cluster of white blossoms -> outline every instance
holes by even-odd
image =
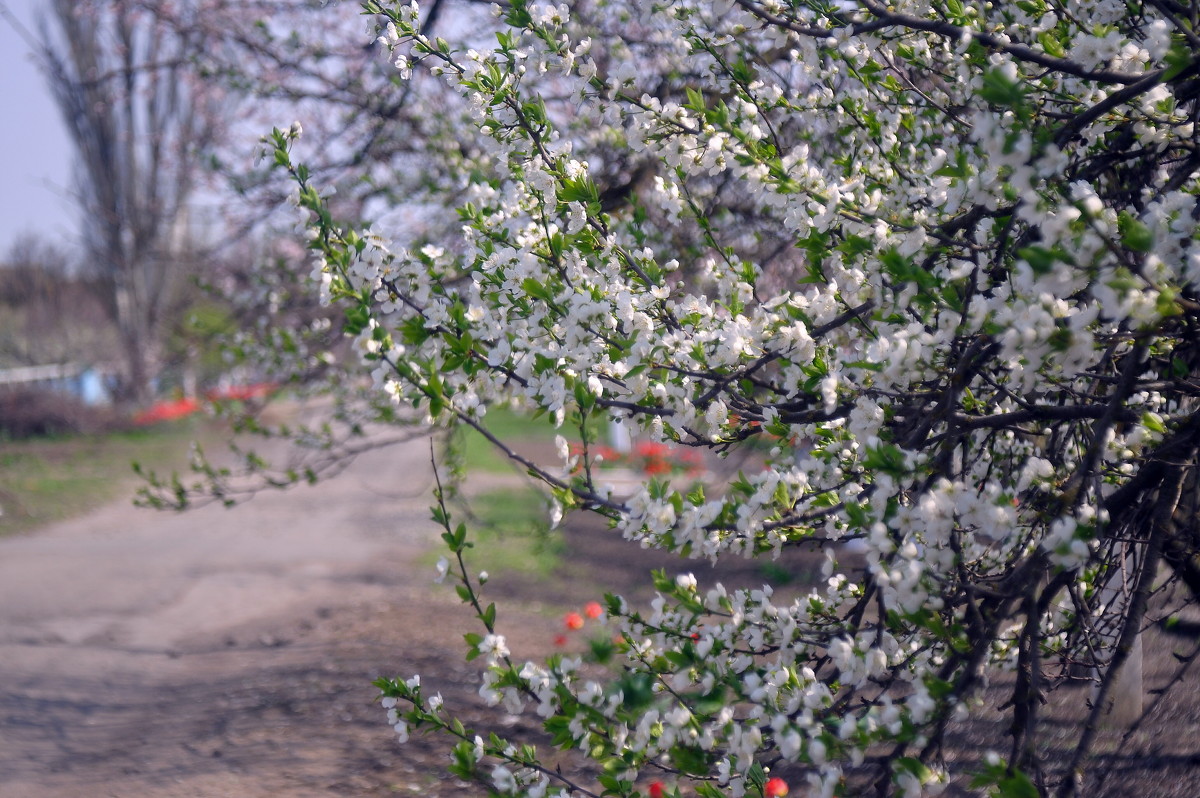
[[[516,666],[492,622],[473,649],[489,666],[483,695],[515,712],[532,702],[557,744],[600,760],[609,794],[634,795],[647,767],[695,779],[698,795],[758,794],[763,763],[778,760],[808,774],[814,794],[829,794],[874,767],[903,795],[937,789],[946,776],[928,766],[990,666],[1009,667],[1051,639],[1058,650],[1094,645],[1080,626],[1118,555],[1113,537],[1146,538],[1149,513],[1129,510],[1159,494],[1138,476],[1164,451],[1185,460],[1194,431],[1195,338],[1200,281],[1192,104],[1176,95],[1191,71],[1190,34],[1171,15],[1114,2],[640,2],[508,4],[493,36],[458,45],[423,34],[417,6],[365,5],[381,17],[380,40],[403,75],[428,70],[458,94],[475,128],[464,133],[443,199],[461,216],[461,236],[446,242],[339,230],[309,185],[300,191],[329,295],[347,307],[347,325],[380,390],[440,422],[485,427],[488,406],[517,403],[568,427],[594,417],[624,419],[646,439],[724,451],[758,442],[756,467],[704,490],[657,480],[623,500],[594,483],[586,450],[571,475],[526,462],[552,489],[561,511],[579,506],[606,514],[625,537],[693,557],[772,556],[788,547],[862,540],[863,568],[829,575],[824,588],[776,603],[770,589],[732,591],[665,579],[648,616],[615,599],[609,609],[623,641],[610,654],[611,681],[584,680],[572,660]],[[492,760],[491,785],[501,794],[543,795],[580,786],[498,738],[455,751],[464,773]],[[388,681],[384,693],[413,705],[404,722],[455,728],[411,686]],[[1037,623],[1016,623],[1033,606]]]

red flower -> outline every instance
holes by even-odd
[[[133,423],[140,425],[153,424],[183,418],[200,410],[200,405],[195,398],[181,398],[180,399],[160,401],[149,408],[133,416]]]
[[[787,783],[781,778],[777,777],[773,777],[766,782],[764,789],[764,795],[768,798],[780,798],[787,795],[789,790]]]
[[[646,461],[643,466],[644,473],[648,475],[654,475],[668,473],[672,470],[670,465],[666,461],[655,458],[651,458]]]
[[[650,784],[648,792],[650,798],[664,798],[665,794],[665,789],[661,781],[656,781]]]
[[[558,647],[564,647],[567,643],[567,639],[566,635],[560,633],[554,636],[554,645]]]
[[[564,617],[564,624],[568,630],[580,630],[584,625],[584,619],[578,612],[568,612]]]
[[[619,460],[620,456],[618,452],[610,447],[601,445],[593,448],[592,451],[593,456],[600,458],[606,462],[611,462]]]
[[[598,602],[592,601],[586,604],[584,608],[584,614],[591,619],[599,619],[603,614],[603,608]]]
[[[665,444],[651,441],[639,441],[635,447],[635,452],[638,456],[645,457],[662,457],[668,455],[669,451],[669,447]]]

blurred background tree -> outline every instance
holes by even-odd
[[[120,384],[120,398],[139,401],[148,399],[163,361],[163,324],[189,266],[188,204],[199,186],[200,156],[219,131],[219,95],[198,77],[193,60],[199,40],[183,28],[166,26],[158,17],[160,7],[179,13],[189,4],[135,2],[131,0],[52,0],[40,31],[39,58],[72,140],[77,160],[77,198],[83,210],[83,246],[89,271],[94,275],[107,311],[116,326],[124,364]]]

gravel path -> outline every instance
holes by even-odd
[[[463,662],[462,632],[477,628],[448,587],[430,589],[431,568],[418,563],[439,532],[428,519],[430,482],[427,441],[416,441],[361,457],[345,475],[314,487],[262,495],[232,510],[210,507],[179,515],[140,511],[122,503],[26,537],[0,540],[0,798],[376,798],[399,795],[470,798],[487,792],[447,776],[445,741],[417,734],[401,747],[383,721],[372,679],[421,672],[424,685],[445,695],[447,709],[473,728],[536,738],[537,717],[511,717],[479,705],[477,668]],[[498,574],[487,590],[504,604],[501,625],[518,659],[550,652],[564,607],[578,607],[610,587],[644,603],[648,568],[697,568],[626,543],[594,519],[576,519],[564,526],[561,571],[548,580]],[[1116,729],[1102,732],[1093,777],[1111,766],[1111,778],[1087,787],[1092,798],[1138,794],[1176,798],[1200,796],[1200,675],[1189,672],[1128,741]],[[947,758],[952,769],[971,772],[985,749],[1004,750],[1007,726],[998,712],[1012,688],[1000,674],[976,718],[952,730]],[[1048,762],[1061,761],[1076,738],[1086,692],[1066,689],[1052,695],[1042,742]],[[1146,642],[1147,702],[1168,682],[1197,639],[1148,632]],[[732,583],[762,584],[757,562],[738,560],[700,574]],[[818,573],[820,554],[799,551],[780,562],[801,584]],[[516,484],[511,477],[495,476],[472,483],[473,492]],[[959,782],[946,795],[968,795]]]
[[[123,502],[31,535],[0,541],[0,798],[73,798],[77,796],[372,795],[393,777],[370,780],[354,774],[392,768],[388,755],[363,763],[363,748],[389,750],[369,681],[396,658],[397,641],[377,626],[346,635],[347,626],[366,624],[410,600],[429,603],[429,574],[412,563],[437,536],[428,516],[428,441],[420,440],[361,456],[344,476],[310,488],[263,494],[231,510],[212,506],[177,515],[138,509]],[[344,733],[366,723],[380,736],[376,746]],[[329,758],[330,744],[347,748]]]

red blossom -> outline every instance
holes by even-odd
[[[599,619],[603,614],[603,607],[598,602],[592,601],[586,604],[584,608],[584,614],[591,619]]]
[[[637,456],[642,457],[663,457],[668,456],[670,452],[668,446],[662,443],[650,441],[639,441],[635,446],[634,451]]]
[[[648,791],[650,798],[664,798],[665,794],[665,789],[661,781],[656,781],[650,784]]]
[[[135,415],[133,419],[134,424],[145,425],[159,423],[183,418],[200,410],[200,403],[195,398],[181,398],[179,399],[161,401]]]
[[[568,612],[564,617],[564,624],[567,629],[572,631],[581,629],[584,625],[584,618],[577,612]]]
[[[766,782],[764,789],[764,795],[767,798],[780,798],[787,795],[789,790],[787,783],[781,778],[777,777],[773,777]]]
[[[641,469],[648,475],[654,475],[668,473],[672,470],[670,465],[666,461],[658,459],[648,459]]]
[[[593,448],[592,452],[594,457],[601,458],[605,461],[609,462],[619,460],[621,456],[613,449],[606,446],[598,446]]]
[[[580,456],[587,452],[594,462],[609,465],[626,465],[642,472],[649,477],[684,472],[694,475],[703,470],[703,459],[699,452],[685,448],[681,449],[671,444],[652,441],[636,441],[628,455],[607,446],[599,444],[584,448],[583,443],[575,442],[570,443],[570,455]],[[583,462],[577,462],[573,473],[579,473],[583,468]]]
[[[554,636],[554,645],[558,647],[564,647],[567,643],[567,639],[566,635],[561,633]]]

